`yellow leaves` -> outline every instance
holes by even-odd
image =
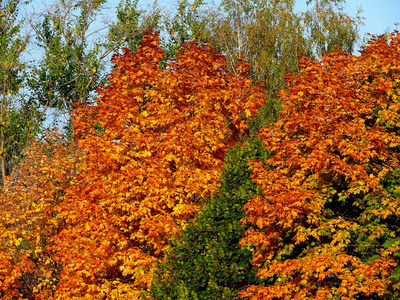
[[[19,238],[15,240],[14,243],[16,247],[20,246],[22,241],[22,238]]]
[[[165,155],[165,159],[166,161],[170,161],[170,162],[175,160],[175,155],[172,153],[167,153],[169,154]]]
[[[151,151],[142,151],[140,154],[141,157],[151,157],[152,154]]]
[[[13,236],[12,243],[5,247],[0,247],[0,269],[12,280],[7,283],[3,281],[4,277],[0,276],[0,293],[13,291],[19,289],[18,283],[29,274],[32,281],[25,288],[29,294],[37,293],[46,299],[50,297],[53,286],[52,276],[56,271],[54,261],[50,258],[53,254],[50,249],[53,245],[50,241],[60,229],[61,223],[58,218],[59,208],[58,204],[63,200],[63,192],[70,183],[71,176],[75,171],[74,166],[79,152],[74,153],[61,141],[56,143],[57,135],[45,138],[42,144],[34,140],[24,152],[25,159],[18,165],[13,174],[4,180],[4,188],[0,189],[0,198],[6,202],[0,201],[0,240],[4,240],[4,236]],[[15,224],[3,231],[4,219]],[[2,259],[6,257],[13,258],[8,262]],[[2,265],[2,261],[6,262],[6,266]],[[47,276],[46,280],[42,279]]]

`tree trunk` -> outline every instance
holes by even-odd
[[[5,134],[4,130],[6,109],[6,96],[7,90],[6,86],[7,86],[6,78],[4,81],[0,111],[0,161],[1,167],[0,165],[1,171],[1,178],[0,182],[2,183],[4,178],[6,174],[6,166],[5,162],[6,158],[5,149]]]

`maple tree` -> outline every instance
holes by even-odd
[[[73,179],[60,208],[60,217],[65,221],[65,228],[57,235],[54,249],[55,259],[63,265],[54,299],[90,297],[94,299],[136,299],[146,294],[150,285],[155,263],[163,258],[170,239],[198,210],[201,205],[201,200],[217,188],[226,149],[237,142],[241,133],[247,130],[245,119],[255,114],[264,101],[265,95],[260,86],[252,85],[248,75],[248,66],[244,61],[238,66],[237,75],[226,71],[225,58],[208,46],[200,46],[194,43],[183,44],[178,56],[173,61],[163,56],[158,35],[150,31],[145,36],[135,54],[126,49],[123,54],[116,54],[112,59],[114,66],[107,85],[98,90],[100,95],[95,103],[79,107],[73,113],[74,128],[76,141],[84,156],[79,165],[80,174]]]
[[[54,244],[54,238],[63,225],[63,221],[60,217],[58,211],[71,180],[76,174],[76,164],[79,159],[79,153],[73,145],[68,145],[65,140],[53,134],[41,141],[37,140],[30,144],[24,151],[21,163],[14,169],[12,174],[4,179],[4,185],[0,190],[0,299],[49,299],[53,295],[61,267],[59,263],[53,259],[54,255],[51,248]]]
[[[319,63],[305,58],[300,61],[300,72],[287,78],[288,89],[280,92],[283,109],[277,123],[261,130],[259,136],[273,155],[267,162],[254,160],[250,162],[254,180],[262,191],[262,195],[253,197],[245,206],[246,216],[242,222],[252,224],[240,244],[253,247],[253,265],[259,268],[258,277],[269,283],[262,285],[251,285],[239,295],[249,299],[398,299],[400,274],[399,257],[400,244],[399,231],[400,219],[399,176],[400,64],[400,33],[396,31],[387,37],[381,36],[373,38],[358,57],[341,52],[327,53]]]

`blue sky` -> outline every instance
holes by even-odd
[[[365,37],[367,33],[376,34],[380,35],[387,31],[392,32],[396,27],[393,23],[400,22],[400,0],[347,0],[344,9],[349,15],[354,16],[357,14],[358,9],[362,9],[361,16],[365,18],[363,19],[364,25],[360,29],[360,34],[361,38]],[[304,10],[306,6],[305,4],[305,0],[301,1],[296,1],[296,5],[300,10]],[[399,24],[396,29],[400,30],[400,26]]]
[[[363,9],[362,16],[365,17],[364,22],[365,24],[362,29],[362,35],[368,32],[374,34],[380,34],[384,33],[387,28],[391,29],[388,31],[392,31],[397,28],[394,24],[396,22],[400,23],[400,0],[348,0],[346,10],[350,15],[355,15],[359,6]],[[397,27],[400,31],[400,25]]]

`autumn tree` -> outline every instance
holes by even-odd
[[[253,170],[253,179],[262,191],[262,195],[256,196],[245,205],[246,215],[242,222],[252,224],[241,244],[253,247],[253,265],[258,268],[258,277],[269,283],[251,286],[239,294],[248,299],[399,299],[399,248],[400,202],[398,186],[400,179],[399,175],[400,65],[400,37],[397,30],[386,39],[382,36],[372,39],[367,47],[363,49],[360,56],[349,55],[342,52],[330,53],[323,57],[321,62],[304,59],[300,61],[300,72],[287,78],[288,90],[281,91],[283,109],[280,120],[274,125],[261,130],[259,136],[273,155],[267,162],[256,160],[249,163]]]
[[[114,66],[107,85],[98,90],[100,96],[95,103],[77,108],[74,112],[74,127],[76,140],[85,157],[79,164],[80,174],[74,179],[61,208],[61,215],[66,225],[56,238],[55,257],[63,266],[54,299],[90,297],[94,299],[137,299],[149,290],[155,263],[163,259],[170,239],[197,212],[203,197],[208,197],[218,186],[225,151],[237,142],[239,134],[248,130],[244,119],[253,115],[263,103],[265,98],[261,88],[252,85],[248,75],[248,65],[243,62],[238,66],[237,75],[227,71],[224,57],[208,46],[201,47],[193,43],[184,44],[175,60],[165,60],[158,35],[150,32],[143,39],[137,51],[133,53],[126,49],[123,54],[116,54],[113,58]]]
[[[221,177],[220,188],[213,194],[212,199],[206,202],[205,206],[192,222],[187,225],[171,243],[165,261],[159,264],[152,284],[151,299],[237,299],[237,292],[251,284],[260,284],[256,277],[257,269],[252,266],[251,261],[252,257],[250,249],[239,247],[239,240],[243,238],[246,227],[241,225],[240,221],[244,216],[243,206],[255,195],[261,193],[250,177],[251,171],[247,165],[248,160],[260,159],[265,160],[269,157],[268,152],[264,151],[262,142],[258,140],[247,140],[244,145],[238,144],[227,152]]]
[[[51,135],[41,141],[37,140],[24,150],[24,158],[18,166],[14,169],[12,174],[4,179],[4,187],[0,188],[0,299],[50,299],[55,290],[61,268],[61,264],[53,259],[54,255],[51,248],[54,244],[54,237],[62,227],[63,221],[59,216],[58,212],[62,203],[66,190],[77,171],[75,167],[79,157],[78,152],[73,145],[68,146],[65,140],[56,135]]]

